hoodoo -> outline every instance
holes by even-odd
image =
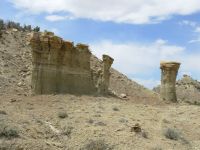
[[[180,65],[180,63],[176,62],[162,62],[160,63],[161,75],[161,90],[160,92],[161,96],[164,100],[176,102],[177,101],[176,90],[176,79]]]

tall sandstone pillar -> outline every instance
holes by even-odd
[[[180,65],[180,63],[176,62],[162,62],[160,63],[161,75],[161,92],[160,90],[161,96],[164,100],[176,102],[177,101],[176,92],[176,79]]]
[[[103,67],[102,78],[101,93],[104,94],[108,94],[109,90],[107,89],[109,89],[110,77],[110,69],[112,64],[114,60],[114,59],[107,55],[103,55]]]

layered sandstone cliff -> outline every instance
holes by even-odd
[[[38,94],[68,93],[85,94],[92,94],[96,93],[103,94],[107,94],[108,92],[110,73],[110,68],[113,62],[112,58],[106,55],[103,55],[103,67],[100,71],[96,72],[91,69],[90,65],[90,61],[91,53],[87,45],[81,44],[77,44],[76,46],[71,42],[62,40],[61,38],[56,36],[50,32],[46,32],[42,33],[33,33],[31,38],[30,43],[32,50],[32,58],[33,63],[32,78],[32,85],[33,93]]]

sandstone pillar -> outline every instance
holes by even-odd
[[[112,64],[114,60],[114,59],[107,55],[103,55],[103,65],[102,74],[102,78],[101,93],[104,94],[108,94],[109,85],[110,79],[110,69]]]
[[[176,102],[177,101],[176,92],[176,79],[180,65],[180,63],[176,62],[162,62],[160,63],[161,75],[161,90],[160,92],[161,96],[164,100]]]

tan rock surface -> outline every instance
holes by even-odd
[[[176,79],[178,72],[179,66],[180,68],[180,63],[176,62],[162,62],[160,63],[161,75],[161,87],[160,92],[162,99],[169,101],[177,102],[175,101],[177,101],[176,90],[175,83],[176,85]]]
[[[109,93],[108,89],[110,80],[110,68],[113,62],[112,58],[106,55],[103,55],[103,62],[102,75],[95,78],[95,74],[90,66],[90,61],[91,53],[88,46],[83,44],[78,44],[75,46],[71,43],[63,40],[52,33],[46,32],[42,33],[34,32],[30,40],[30,44],[32,48],[33,65],[32,78],[32,88],[34,94],[63,94],[67,93],[82,94],[96,94],[97,92],[100,94],[107,94]],[[95,84],[99,81],[99,86]]]

